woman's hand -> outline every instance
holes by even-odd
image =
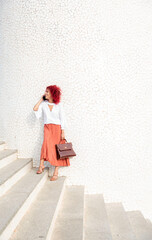
[[[61,140],[65,139],[65,135],[64,130],[61,130]]]

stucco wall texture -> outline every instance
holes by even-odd
[[[152,210],[151,206],[152,198],[152,102],[151,94],[152,90],[152,1],[122,0],[95,0],[29,0],[0,0],[0,50],[1,54],[0,81],[0,139],[7,141],[8,147],[18,149],[19,157],[32,157],[34,167],[39,165],[41,147],[43,140],[43,120],[37,120],[33,112],[33,108],[45,90],[46,86],[55,84],[61,87],[63,92],[62,99],[67,121],[67,127],[65,131],[66,140],[72,143],[77,156],[71,159],[71,166],[59,168],[59,174],[68,176],[66,184],[85,185],[85,193],[103,193],[106,202],[121,201],[127,210],[138,209],[142,211],[145,216],[152,218]],[[46,166],[52,167],[47,162]]]

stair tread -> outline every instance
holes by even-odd
[[[6,194],[0,198],[0,210],[1,208],[0,215],[0,219],[3,219],[3,221],[0,221],[0,233],[2,233],[2,232],[10,221],[20,208],[27,198],[37,185],[39,182],[44,176],[48,170],[49,169],[45,169],[43,174],[36,174],[36,170],[38,169],[33,168],[25,175],[15,184],[14,184],[12,188],[8,190]]]
[[[135,233],[138,240],[152,240],[152,232],[148,224],[148,223],[140,211],[136,210],[134,211],[127,211],[127,215],[132,226],[134,233]]]
[[[105,203],[106,208],[108,217],[108,219],[110,226],[112,235],[112,239],[115,240],[137,240],[135,235],[133,231],[130,223],[126,213],[122,204],[123,203],[118,202],[116,203]]]
[[[17,149],[5,149],[1,151],[0,152],[0,160],[14,153],[17,153]]]
[[[17,159],[11,163],[1,169],[0,170],[0,185],[2,184],[11,177],[17,172],[30,162],[32,161],[32,158],[19,158]]]
[[[66,177],[59,177],[57,181],[52,181],[54,182],[49,181],[50,177],[49,176],[46,182],[43,187],[38,194],[37,197],[28,210],[15,230],[10,239],[13,240],[25,239],[24,235],[25,237],[26,235],[26,240],[30,240],[37,239],[41,238],[46,239],[48,231],[54,215],[63,187]]]
[[[96,239],[105,240],[112,240],[112,237],[109,224],[108,221],[108,219],[106,211],[104,199],[102,194],[85,194],[85,211],[84,224],[85,240],[92,240]]]
[[[152,235],[152,223],[150,219],[146,219],[147,225],[148,223],[149,230],[151,233]]]
[[[84,186],[66,186],[61,206],[57,217],[53,231],[51,240],[60,240],[58,239],[67,240],[67,239],[74,240],[82,240],[83,238],[83,227],[84,199]]]

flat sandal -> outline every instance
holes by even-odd
[[[50,179],[50,181],[54,181],[58,179],[58,175],[53,175]],[[53,177],[54,177],[57,176],[57,178],[53,179]]]
[[[37,172],[37,174],[41,174],[44,170],[45,167],[39,166],[39,168]],[[40,169],[41,169],[41,170],[40,171]]]

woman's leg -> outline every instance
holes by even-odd
[[[44,159],[41,159],[40,162],[40,166],[42,166],[43,168],[44,164]]]
[[[55,167],[54,174],[52,175],[58,175],[58,168],[60,167],[56,166]]]
[[[39,174],[40,172],[41,174],[44,169],[44,159],[41,159],[40,162],[39,168],[37,172]]]
[[[50,180],[52,181],[57,180],[58,176],[58,168],[60,167],[56,166],[55,165],[55,169],[53,175]]]
[[[58,168],[60,167],[56,166],[55,165],[55,169],[53,175],[50,180],[52,181],[57,180],[58,176]]]

